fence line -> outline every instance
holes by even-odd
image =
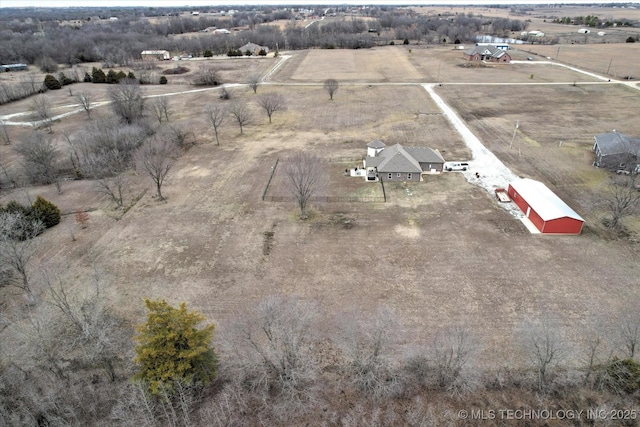
[[[265,188],[262,195],[262,200],[265,201],[265,198],[269,188],[271,182],[275,173],[279,160],[279,158],[277,158],[273,167],[272,168],[271,174],[269,178]]]
[[[333,163],[345,163],[360,162],[364,161],[362,157],[336,157],[334,158],[330,158],[329,157],[328,162]]]
[[[309,201],[314,202],[325,202],[329,203],[346,202],[353,202],[376,203],[383,203],[386,201],[386,197],[372,196],[368,197],[348,196],[314,196],[309,199]],[[296,201],[296,198],[292,196],[282,196],[275,195],[271,196],[264,196],[263,201],[280,202],[292,202]]]

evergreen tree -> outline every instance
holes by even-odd
[[[92,82],[95,83],[105,83],[106,81],[106,76],[103,70],[99,68],[95,67],[93,67],[92,72]]]
[[[38,195],[32,206],[32,214],[35,219],[40,220],[44,224],[45,228],[50,228],[60,223],[61,217],[61,213],[59,208],[52,203]]]
[[[186,304],[182,302],[178,308],[171,307],[165,300],[144,300],[148,311],[146,323],[138,326],[138,331],[135,362],[139,364],[140,370],[133,378],[144,381],[149,387],[149,391],[153,394],[170,393],[174,382],[178,381],[189,384],[206,383],[215,377],[217,360],[215,353],[210,346],[214,325],[209,325],[199,329],[196,326],[205,319],[202,314],[192,311],[187,311]]]
[[[62,85],[53,75],[49,74],[47,74],[44,79],[44,85],[47,89],[51,90],[55,90],[59,89],[63,86]]]

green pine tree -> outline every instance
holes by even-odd
[[[61,217],[61,213],[59,208],[52,203],[38,195],[32,206],[32,214],[35,219],[41,220],[46,228],[50,228],[60,223]]]
[[[141,368],[134,378],[143,381],[148,384],[150,393],[157,395],[166,392],[171,392],[173,383],[179,380],[188,384],[206,383],[216,376],[217,358],[210,344],[213,335],[214,325],[209,325],[198,329],[197,325],[206,319],[203,315],[194,311],[188,311],[185,303],[181,303],[179,308],[174,308],[163,300],[151,300],[145,299],[145,304],[148,310],[146,323],[139,325],[137,329],[139,335],[135,339],[138,343],[135,349],[136,353],[135,361]]]

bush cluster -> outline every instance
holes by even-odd
[[[0,206],[0,214],[5,213],[20,214],[27,219],[29,223],[41,222],[45,229],[58,225],[61,219],[61,214],[60,210],[57,206],[38,195],[32,206],[26,206],[16,201],[9,201],[5,207]],[[23,239],[30,235],[29,230],[27,230],[18,238]]]

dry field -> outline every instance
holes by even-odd
[[[594,319],[612,323],[621,312],[636,308],[640,290],[637,285],[638,246],[632,242],[603,240],[588,204],[602,175],[590,168],[589,141],[593,134],[616,128],[632,135],[640,134],[639,126],[631,123],[639,101],[636,91],[611,84],[574,86],[566,82],[589,78],[548,67],[479,69],[459,67],[459,61],[436,49],[407,50],[399,47],[369,50],[295,52],[274,77],[274,84],[259,87],[258,94],[276,90],[288,99],[289,111],[276,113],[271,126],[254,101],[255,96],[248,88],[233,88],[233,97],[248,100],[255,115],[241,136],[232,120],[227,120],[217,147],[202,111],[208,104],[221,102],[215,90],[171,96],[174,121],[196,132],[198,143],[181,157],[165,183],[166,202],[157,202],[149,191],[121,218],[83,182],[65,182],[61,196],[50,186],[6,193],[2,201],[41,193],[69,213],[78,208],[92,208],[88,229],[75,229],[76,241],[71,240],[69,230],[74,228],[72,214],[42,236],[45,245],[37,258],[42,265],[63,265],[79,290],[95,267],[108,283],[104,291],[115,308],[135,323],[143,319],[143,297],[164,298],[173,303],[185,301],[224,330],[225,320],[270,294],[287,294],[317,300],[328,318],[340,319],[340,312],[356,309],[372,314],[380,304],[396,311],[404,331],[400,341],[408,347],[455,325],[469,326],[482,344],[481,361],[497,367],[524,356],[516,349],[525,321],[545,318],[551,322],[568,344],[580,345],[579,329]],[[437,90],[456,108],[482,141],[518,173],[545,181],[589,221],[583,235],[574,237],[532,236],[483,190],[470,185],[457,172],[425,177],[425,182],[387,185],[388,203],[314,203],[310,221],[299,221],[293,203],[261,202],[261,196],[275,160],[301,149],[329,158],[361,157],[369,140],[437,147],[448,160],[470,155],[460,139],[416,81],[433,81],[439,67],[441,76],[466,82],[499,80],[488,73],[495,70],[509,82],[527,82],[533,72],[535,82],[565,81],[555,86],[467,85],[446,84]],[[335,193],[372,192],[362,178],[343,178],[343,163],[330,167]],[[59,138],[64,128],[77,133],[87,120],[80,114],[54,124],[54,138]],[[331,75],[343,83],[331,102],[320,83]],[[522,123],[516,138],[521,155],[507,146],[516,119]],[[143,174],[130,174],[136,189],[151,188],[151,183]],[[27,101],[0,108],[0,114],[24,110]],[[69,95],[60,90],[51,94],[56,104],[68,103]],[[152,89],[176,92],[176,84]],[[4,159],[11,147],[0,147]],[[430,60],[430,51],[442,60]],[[238,73],[245,63],[237,61]]]

